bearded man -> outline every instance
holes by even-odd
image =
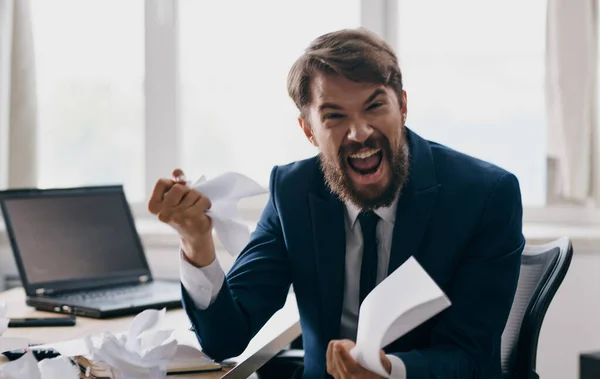
[[[303,378],[379,378],[355,362],[349,354],[356,338],[359,306],[367,294],[381,281],[413,255],[453,303],[449,308],[386,347],[380,357],[391,378],[496,378],[501,376],[500,351],[501,337],[515,295],[524,240],[522,233],[522,205],[518,181],[515,176],[500,168],[420,137],[406,126],[408,106],[397,58],[391,48],[381,39],[365,29],[349,29],[326,34],[314,40],[291,68],[288,78],[288,92],[300,112],[298,122],[309,142],[319,149],[319,156],[272,168],[269,200],[248,244],[226,276],[216,258],[210,218],[205,214],[211,201],[178,179],[184,172],[176,169],[172,178],[158,180],[149,202],[149,210],[178,231],[181,239],[181,280],[184,306],[205,352],[217,360],[239,355],[262,326],[284,304],[291,284],[295,292],[301,321],[303,346],[305,350]],[[398,298],[419,288],[397,288]]]

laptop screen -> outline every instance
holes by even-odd
[[[22,263],[22,268],[30,285],[52,282],[97,279],[135,274],[148,269],[138,236],[132,221],[130,212],[121,188],[115,187],[107,191],[89,190],[92,193],[61,191],[44,196],[44,191],[38,191],[36,195],[8,198],[3,199],[6,222],[10,225],[12,236]]]

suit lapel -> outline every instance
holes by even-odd
[[[388,275],[394,271],[401,265],[411,256],[416,256],[418,251],[434,206],[438,194],[439,184],[428,189],[417,192],[408,187],[399,200],[393,232],[392,243],[388,271]]]
[[[320,197],[315,194],[310,194],[310,205],[313,233],[313,240],[316,252],[317,272],[321,297],[321,310],[323,333],[326,341],[337,338],[339,331],[343,301],[345,258],[346,249],[345,244],[344,210],[343,203],[331,194]]]
[[[411,170],[406,184],[399,198],[396,212],[388,270],[389,275],[411,256],[417,255],[436,201],[441,185],[437,183],[432,153],[429,143],[411,131],[407,128],[407,137],[409,145]]]

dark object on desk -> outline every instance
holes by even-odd
[[[58,351],[50,348],[42,349],[36,348],[30,349],[20,349],[7,351],[2,353],[4,355],[11,361],[19,359],[29,351],[31,351],[36,359],[40,361],[44,359],[57,357],[61,355]]]
[[[122,185],[56,189],[17,189],[0,191],[0,205],[21,279],[27,295],[27,304],[41,310],[98,318],[135,314],[146,309],[174,308],[181,307],[181,289],[179,281],[162,281],[153,279]]]
[[[540,376],[535,372],[538,339],[545,314],[554,296],[561,284],[569,268],[573,252],[572,245],[569,238],[564,237],[550,243],[536,246],[527,244],[523,252],[519,280],[516,294],[506,326],[502,336],[501,347],[501,361],[504,378],[511,379],[536,379]],[[291,349],[281,352],[258,371],[259,375],[264,379],[283,378],[276,373],[287,372],[295,378],[301,376],[303,357],[303,350]]]
[[[584,353],[580,354],[579,379],[595,379],[600,378],[600,352],[591,352],[589,353]]]
[[[8,326],[9,328],[26,327],[55,327],[76,326],[76,318],[72,316],[70,317],[60,317],[38,318],[10,318]]]

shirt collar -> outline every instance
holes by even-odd
[[[395,197],[391,205],[387,207],[381,207],[374,210],[374,214],[375,213],[383,220],[394,225],[399,195]],[[361,211],[358,207],[350,202],[345,202],[347,220],[349,223],[351,228],[353,228],[359,215]]]

